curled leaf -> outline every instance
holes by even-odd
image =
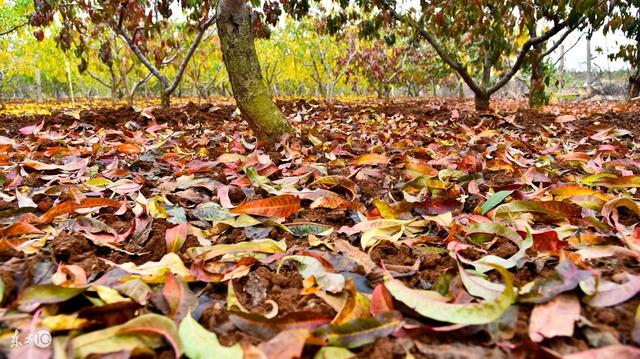
[[[385,275],[385,286],[394,298],[410,307],[423,316],[439,321],[460,324],[486,324],[498,319],[515,301],[516,295],[513,286],[512,276],[507,270],[499,266],[491,264],[490,266],[499,272],[503,278],[505,283],[505,290],[497,297],[492,301],[488,301],[479,303],[459,304],[448,303],[436,300],[435,301],[433,292],[429,291],[413,289],[409,288],[397,279],[392,278],[389,274]]]

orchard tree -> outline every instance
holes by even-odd
[[[224,93],[225,86],[229,83],[226,75],[219,42],[217,37],[209,39],[206,39],[194,55],[194,58],[187,72],[187,75],[192,87],[195,91],[195,95],[201,98],[206,98],[210,96],[212,92]]]
[[[358,0],[355,8],[351,2],[335,0],[336,5],[342,10],[325,14],[325,22],[329,31],[338,31],[349,22],[357,22],[361,29],[360,34],[365,36],[380,33],[381,28],[387,33],[386,37],[392,40],[396,37],[420,37],[428,42],[441,59],[459,76],[475,94],[476,109],[485,110],[489,108],[490,97],[509,82],[527,60],[533,48],[543,49],[546,42],[553,37],[580,25],[586,18],[595,21],[607,14],[607,0],[511,0],[498,2],[489,0],[467,1],[444,0],[411,2],[390,0]],[[308,15],[311,7],[308,0],[283,1],[284,9],[294,17],[299,18]],[[539,59],[531,59],[535,64]],[[567,38],[560,34],[560,39]]]
[[[630,99],[640,97],[640,0],[622,0],[620,1],[615,1],[615,6],[612,4],[612,11],[603,28],[605,34],[615,31],[622,31],[626,37],[634,41],[636,44],[628,44],[620,46],[616,53],[609,55],[611,59],[622,59],[628,62],[634,70],[629,79],[627,91],[627,97]],[[598,28],[598,24],[594,24],[592,28]]]
[[[8,0],[0,3],[0,36],[3,36],[11,34],[25,27],[29,24],[29,15],[32,10],[32,0]]]
[[[327,99],[331,99],[335,96],[337,87],[344,81],[355,58],[356,52],[356,40],[355,36],[347,31],[339,34],[331,34],[324,31],[325,25],[321,19],[314,19],[310,21],[307,19],[300,19],[299,31],[296,31],[297,41],[304,48],[304,52],[300,62],[306,69],[307,74],[312,80],[321,96]]]
[[[161,88],[161,105],[168,108],[171,95],[176,89],[193,54],[204,34],[215,20],[215,11],[211,2],[183,2],[187,16],[187,28],[181,32],[173,29],[171,1],[157,1],[151,2],[131,0],[126,1],[106,0],[96,2],[89,0],[80,0],[71,5],[65,1],[34,0],[35,13],[31,17],[31,25],[42,26],[51,24],[57,12],[60,16],[62,29],[56,38],[61,48],[66,51],[73,48],[76,56],[80,58],[79,70],[83,73],[87,66],[89,42],[92,38],[99,38],[107,31],[111,31],[121,37],[133,53],[157,80]],[[174,78],[170,79],[161,69],[167,60],[177,56],[182,48],[180,41],[184,39],[181,35],[188,30],[196,32],[184,55]],[[105,41],[104,48],[109,48]]]
[[[34,0],[35,13],[31,17],[32,25],[41,26],[51,24],[56,13],[60,14],[63,27],[58,37],[62,49],[75,48],[76,54],[82,58],[80,68],[86,68],[86,58],[82,57],[86,47],[85,38],[91,36],[91,31],[100,31],[106,26],[119,35],[147,69],[152,73],[161,86],[161,102],[164,107],[169,107],[169,97],[177,88],[191,58],[209,28],[216,22],[224,59],[233,92],[238,106],[256,134],[269,142],[292,129],[273,102],[262,76],[254,45],[255,29],[257,24],[251,4],[244,0],[214,0],[192,1],[156,0],[145,1],[141,0],[78,0],[72,5],[63,0]],[[186,18],[185,27],[178,34],[193,32],[193,37],[183,56],[172,81],[159,67],[183,48],[179,38],[173,38],[168,30],[175,19],[171,19],[173,3],[181,7]],[[267,20],[273,20],[274,14],[266,10]]]
[[[407,11],[403,11],[394,3],[388,0],[380,0],[379,7],[395,21],[407,26],[431,45],[443,61],[449,65],[463,80],[474,93],[476,110],[488,110],[490,96],[507,84],[523,65],[532,49],[543,50],[545,42],[560,33],[576,27],[583,22],[586,14],[604,14],[607,7],[596,0],[572,1],[542,0],[520,0],[496,2],[492,1],[429,1],[421,0],[419,8],[412,7]],[[473,68],[481,72],[479,77],[473,75]],[[542,32],[537,31],[543,24],[548,24]],[[520,38],[526,39],[520,46],[516,40]],[[515,60],[510,63],[506,60],[515,55]],[[542,59],[535,59],[531,62],[538,64]],[[472,55],[467,58],[465,54]]]
[[[410,43],[403,46],[408,55],[404,63],[404,70],[400,75],[399,83],[405,87],[406,91],[409,96],[418,96],[426,91],[430,86],[432,95],[436,97],[436,91],[441,85],[450,88],[457,85],[458,78],[430,47],[417,44]]]
[[[142,72],[140,68],[140,63],[130,51],[119,43],[119,38],[107,32],[102,40],[89,42],[87,50],[91,58],[97,58],[101,61],[94,61],[89,63],[85,73],[101,85],[109,89],[111,100],[116,101],[126,95],[129,104],[132,104],[135,91],[151,77],[151,73],[141,76],[140,80],[134,82],[132,78],[136,72]]]
[[[388,100],[393,86],[397,85],[405,69],[405,61],[410,54],[406,52],[407,48],[397,46],[390,49],[382,39],[378,39],[368,42],[361,42],[355,53],[353,64],[357,72],[366,79],[374,90],[379,98],[384,98]]]

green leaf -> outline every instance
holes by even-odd
[[[215,333],[209,331],[202,327],[198,322],[193,319],[191,315],[187,315],[180,324],[178,332],[180,341],[185,354],[188,358],[195,359],[242,359],[244,355],[242,348],[239,344],[229,347],[225,347],[220,344]]]
[[[510,195],[514,192],[513,190],[510,190],[506,191],[500,191],[496,193],[492,196],[485,202],[483,204],[481,207],[481,214],[483,215],[504,201],[504,199]]]
[[[67,288],[58,286],[51,284],[47,284],[43,285],[36,285],[28,287],[21,292],[18,298],[19,309],[28,312],[35,310],[40,304],[47,304],[60,303],[70,299],[83,292],[86,288]]]
[[[145,314],[132,319],[120,326],[116,334],[119,335],[132,333],[158,335],[163,336],[173,348],[177,358],[181,356],[182,352],[178,336],[178,332],[175,323],[170,319],[164,316],[156,314]]]
[[[314,357],[314,359],[350,359],[356,357],[354,353],[345,348],[328,346],[329,347],[323,347],[318,351]]]
[[[399,330],[403,326],[402,315],[396,311],[388,311],[371,318],[362,318],[353,320],[339,325],[331,324],[318,328],[314,333],[315,336],[326,340],[329,345],[350,348],[356,348],[374,342],[377,338],[385,337]]]
[[[516,295],[513,286],[512,276],[507,270],[499,266],[492,265],[502,276],[505,283],[505,289],[495,300],[478,303],[464,304],[446,303],[434,299],[433,291],[417,290],[406,287],[402,282],[393,278],[388,274],[385,275],[385,285],[394,298],[405,304],[425,317],[444,322],[460,324],[486,324],[498,319],[515,301]]]
[[[461,280],[464,286],[471,295],[482,298],[486,300],[493,300],[499,296],[504,290],[504,285],[491,282],[483,277],[472,274],[460,265],[458,265],[458,268]]]
[[[164,343],[161,339],[153,335],[166,326],[161,324],[157,326],[155,324],[161,321],[171,323],[175,332],[175,324],[169,319],[156,314],[147,314],[131,320],[125,324],[119,325],[77,336],[70,341],[76,358],[85,358],[93,354],[103,354],[112,353],[120,351],[130,351],[145,352],[153,354],[153,349],[161,347]],[[141,331],[142,324],[149,326],[155,331]]]

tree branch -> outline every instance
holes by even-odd
[[[108,88],[111,88],[111,85],[105,80],[101,78],[100,77],[89,70],[87,70],[86,73],[92,78],[102,85]]]
[[[547,32],[537,37],[531,38],[525,42],[520,51],[513,66],[512,66],[510,71],[505,74],[492,86],[486,90],[489,95],[493,94],[505,85],[519,70],[523,64],[527,54],[532,47],[543,43],[564,29],[567,25],[567,21],[563,21],[556,24]]]
[[[152,64],[150,60],[146,57],[142,51],[127,33],[122,25],[122,21],[119,21],[119,27],[116,29],[114,29],[123,39],[138,58],[143,64],[150,72],[154,76],[161,82],[163,88],[169,88],[170,84],[169,79],[157,68]]]
[[[417,23],[414,19],[409,16],[400,14],[385,0],[381,0],[381,3],[386,10],[390,11],[391,15],[397,20],[410,26],[431,45],[443,61],[449,65],[454,71],[458,73],[463,80],[471,89],[475,94],[485,94],[485,90],[478,85],[469,74],[464,66],[451,57],[439,43],[433,34],[425,29]]]
[[[577,29],[579,25],[583,22],[583,19],[579,21],[574,25],[568,28],[562,36],[555,42],[553,46],[552,46],[544,52],[541,56],[543,58],[549,55],[557,49],[559,45],[565,41],[569,34],[570,34],[575,30]]]
[[[199,27],[198,32],[186,54],[181,63],[177,74],[173,82],[170,87],[165,91],[168,93],[172,93],[178,85],[181,79],[190,60],[198,46],[204,34],[209,27],[216,21],[217,15],[213,15],[204,23]]]
[[[419,35],[425,38],[438,54],[444,62],[448,64],[452,69],[458,73],[463,80],[471,89],[475,94],[489,95],[493,94],[506,84],[519,70],[523,64],[531,47],[543,43],[555,35],[567,26],[567,22],[563,21],[554,25],[551,29],[542,35],[530,39],[525,42],[520,51],[513,66],[511,67],[510,71],[505,74],[493,85],[488,88],[484,88],[476,83],[463,65],[455,60],[440,44],[434,35],[423,27],[418,24],[414,19],[409,16],[400,14],[385,0],[380,0],[383,5],[391,14],[395,19],[410,26],[417,31]]]
[[[28,21],[25,22],[20,24],[19,24],[10,29],[0,32],[0,36],[8,35],[9,34],[27,25],[28,23]]]
[[[135,94],[135,93],[139,87],[148,81],[153,74],[150,71],[145,77],[134,84],[131,89],[129,95],[131,99],[132,99]]]

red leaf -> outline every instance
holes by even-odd
[[[25,222],[18,222],[3,228],[0,228],[0,238],[7,237],[12,237],[21,235],[26,234],[43,234],[44,232],[30,224]]]
[[[60,203],[53,207],[41,216],[40,220],[43,224],[50,223],[56,217],[62,215],[71,213],[78,209],[97,207],[109,207],[118,208],[121,206],[120,202],[112,199],[104,198],[85,198],[78,202],[68,202]]]
[[[128,144],[124,143],[126,144],[120,144],[117,149],[118,152],[124,154],[137,154],[142,152],[142,148],[134,144]]]
[[[232,213],[239,214],[246,214],[270,217],[278,217],[285,218],[297,212],[300,208],[300,199],[293,195],[279,195],[279,196],[247,202],[231,210]]]
[[[383,284],[378,284],[373,291],[371,299],[370,310],[371,314],[374,316],[384,312],[393,311],[394,309],[393,305],[392,296]]]

